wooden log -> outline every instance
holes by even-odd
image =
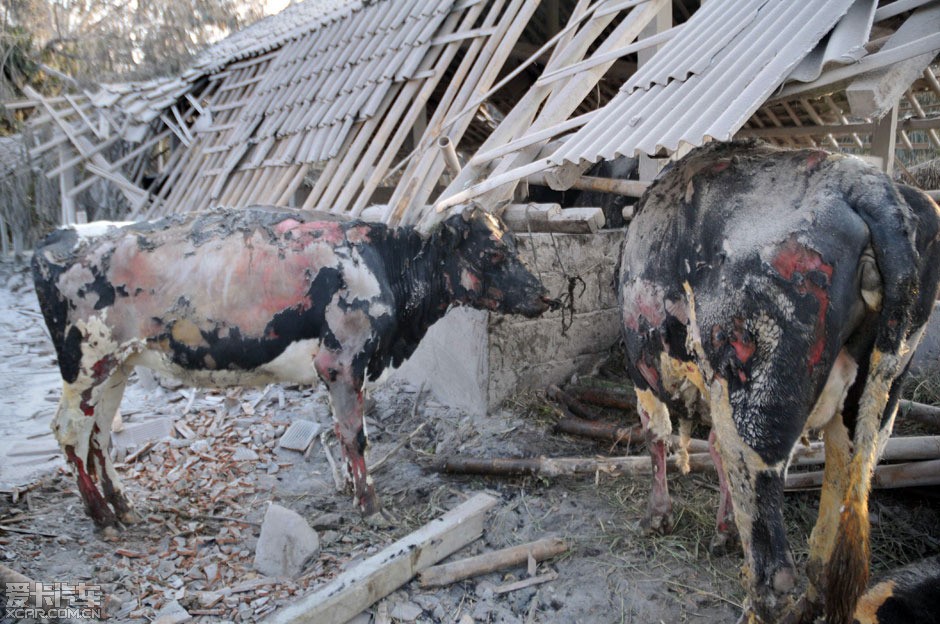
[[[935,460],[876,466],[872,482],[872,487],[882,489],[892,489],[908,487],[940,485],[940,459]],[[785,490],[792,491],[814,489],[821,487],[824,471],[812,471],[814,472],[792,473],[787,475]]]
[[[636,414],[636,400],[632,393],[628,394],[624,392],[617,391],[607,388],[584,386],[566,386],[565,391],[571,396],[584,403],[617,409]]]
[[[550,385],[546,390],[546,396],[550,399],[562,404],[574,415],[589,420],[596,421],[600,419],[600,415],[592,409],[586,406],[576,399],[562,390],[557,385]]]
[[[551,458],[541,456],[532,458],[475,458],[457,457],[445,458],[434,465],[437,471],[455,474],[473,474],[493,476],[543,476],[554,477],[603,472],[612,475],[648,475],[652,474],[651,463],[649,456],[599,457]],[[703,472],[714,471],[714,466],[708,453],[694,453],[689,455],[689,466],[692,471]],[[673,456],[667,459],[667,467],[670,472],[677,471],[677,458]]]
[[[898,416],[904,419],[909,419],[936,428],[940,429],[940,408],[920,403],[907,400],[901,400],[900,403]]]
[[[630,197],[640,197],[645,191],[649,184],[645,182],[582,175],[575,178],[571,183],[570,188],[575,189],[622,195]],[[549,187],[549,181],[544,172],[527,176],[527,181],[531,184],[536,184]]]
[[[363,610],[407,582],[417,574],[481,536],[486,512],[497,504],[497,498],[484,494],[478,494],[469,500],[340,575],[312,594],[274,614],[266,621],[272,624],[341,624],[353,618]]]
[[[461,580],[526,563],[531,555],[537,562],[554,557],[565,552],[569,548],[563,539],[557,538],[546,538],[516,546],[493,551],[454,562],[430,567],[419,575],[421,587],[432,587],[448,585]]]
[[[596,377],[578,377],[575,382],[574,386],[579,386],[593,388],[599,388],[612,393],[621,394],[629,398],[631,397],[635,399],[635,394],[632,385],[629,381],[613,381]]]
[[[642,427],[638,424],[631,427],[621,427],[612,423],[588,420],[575,417],[570,417],[560,420],[553,429],[557,432],[580,436],[617,443],[625,443],[629,445],[633,440],[643,440]]]

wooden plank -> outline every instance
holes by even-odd
[[[420,572],[480,537],[486,512],[497,504],[497,498],[484,494],[479,494],[345,572],[317,591],[294,604],[274,614],[266,621],[270,624],[343,624],[380,599],[386,596]]]
[[[588,207],[584,208],[569,208],[562,210],[560,214],[552,217],[548,220],[547,225],[552,232],[567,233],[594,233],[604,225],[605,219],[602,209],[595,207]]]
[[[559,204],[545,204],[529,203],[527,204],[511,204],[502,212],[501,217],[506,225],[512,230],[524,232],[547,222],[554,216],[560,214],[562,210]],[[538,231],[536,228],[530,231]]]
[[[881,159],[881,169],[890,176],[893,172],[894,167],[898,113],[899,108],[896,102],[889,112],[874,124],[874,129],[871,140],[871,154]]]

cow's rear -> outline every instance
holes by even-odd
[[[620,283],[626,351],[642,417],[651,424],[653,442],[662,444],[670,431],[669,410],[711,419],[733,500],[735,520],[746,559],[746,579],[753,615],[765,622],[797,620],[804,608],[812,612],[826,586],[828,622],[850,622],[852,605],[867,581],[867,498],[872,470],[880,443],[890,434],[900,375],[937,291],[937,206],[916,193],[905,200],[889,179],[860,161],[816,150],[784,151],[749,143],[714,144],[694,151],[657,179],[642,200],[624,246]],[[806,604],[797,604],[791,595],[796,580],[782,520],[783,482],[792,448],[806,430],[823,431],[827,442],[826,480],[808,566],[811,583]],[[663,472],[651,504],[651,517],[667,523],[669,511]]]

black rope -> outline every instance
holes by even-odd
[[[566,283],[566,292],[559,297],[561,304],[561,333],[563,337],[574,323],[575,305],[575,299],[583,295],[586,290],[586,283],[580,275],[570,275],[561,259],[559,248],[553,232],[549,232],[558,266]],[[529,217],[529,210],[532,204],[528,204],[525,211],[526,223],[529,236],[529,242],[532,247],[533,261],[539,281],[544,284],[541,273],[538,259],[536,246],[532,237],[531,224]],[[581,290],[576,295],[576,289],[580,283]]]

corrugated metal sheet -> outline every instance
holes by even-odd
[[[298,39],[330,22],[336,21],[363,7],[362,0],[307,0],[289,6],[279,13],[267,17],[230,36],[209,48],[199,55],[190,72],[195,72],[199,74],[213,73],[232,62],[259,54],[280,46],[292,39]],[[188,71],[183,77],[187,78]]]
[[[831,32],[790,74],[787,79],[805,82],[809,82],[819,77],[826,66],[831,63],[844,64],[855,62],[867,53],[863,45],[868,41],[878,0],[856,0],[848,12]]]
[[[588,161],[677,150],[681,144],[699,145],[708,137],[728,141],[797,65],[845,15],[854,0],[709,0],[689,21],[680,34],[661,49],[649,64],[639,70],[602,112],[564,144],[550,159],[555,163]],[[708,37],[711,29],[719,29],[726,38],[720,41]]]
[[[277,48],[288,41],[300,39],[325,25],[335,23],[364,8],[361,0],[307,0],[289,6],[281,12],[263,19],[235,33],[201,53],[192,66],[179,75],[135,83],[104,84],[91,98],[96,106],[107,108],[113,107],[121,109],[128,117],[131,125],[146,125],[158,117],[167,107],[190,91],[194,83],[204,76],[216,73],[231,63]]]
[[[353,123],[373,116],[393,83],[411,79],[433,38],[453,5],[453,0],[398,0],[375,4],[326,25],[318,31],[317,36],[298,39],[286,45],[256,88],[250,109],[243,113],[240,124],[244,130],[230,145],[250,139],[259,143],[254,157],[261,159],[276,140],[302,133],[315,135],[307,138],[307,149],[301,154],[299,141],[294,154],[281,154],[281,158],[294,162],[315,162],[334,157]]]

